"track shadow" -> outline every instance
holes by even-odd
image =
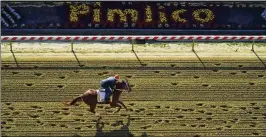
[[[75,57],[77,62],[79,63],[77,64],[81,67],[85,65],[83,65],[82,66],[78,58],[77,57],[77,56],[74,50],[72,50],[72,54],[73,53]]]
[[[205,64],[203,62],[194,49],[192,50],[193,52],[197,57],[201,63],[204,67],[205,68],[206,68]]]
[[[257,57],[266,68],[266,63],[263,62],[263,61],[258,55],[255,51],[253,48],[252,51]]]
[[[141,61],[138,56],[134,50],[132,50],[132,51],[136,57],[139,62],[141,66],[145,66],[144,65]]]
[[[130,121],[130,116],[128,116],[128,120],[126,124],[122,123],[124,122],[120,123],[123,126],[120,129],[107,132],[103,132],[104,123],[102,121],[101,123],[101,119],[103,118],[99,117],[96,124],[97,131],[95,137],[134,137],[134,135],[129,131]]]
[[[13,51],[14,50],[10,50],[14,59],[15,62],[17,67],[19,67],[17,60]]]

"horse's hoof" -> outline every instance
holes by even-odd
[[[95,116],[101,117],[99,116],[101,116],[99,112],[98,114],[96,111]]]
[[[70,106],[70,103],[68,102],[63,102],[64,105],[69,106]]]

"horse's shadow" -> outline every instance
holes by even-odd
[[[134,137],[134,135],[129,131],[130,121],[130,116],[128,116],[128,120],[126,124],[125,124],[122,122],[119,123],[123,125],[120,129],[107,132],[103,132],[104,123],[102,122],[101,121],[101,117],[98,118],[96,125],[97,131],[95,137]]]

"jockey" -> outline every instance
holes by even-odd
[[[110,77],[101,81],[100,84],[100,89],[104,89],[105,93],[106,91],[105,98],[105,103],[109,103],[110,102],[110,98],[112,91],[115,87],[116,81],[120,78],[119,75],[115,75],[114,77]]]

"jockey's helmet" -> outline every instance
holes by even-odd
[[[119,75],[115,75],[114,77],[115,79],[119,79],[121,77]]]

